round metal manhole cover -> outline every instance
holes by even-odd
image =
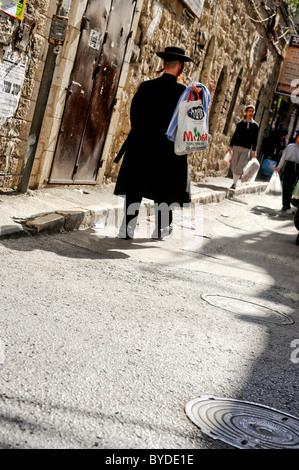
[[[290,318],[286,315],[270,308],[252,302],[239,299],[227,296],[215,294],[203,294],[202,297],[205,301],[215,306],[239,315],[245,315],[253,317],[259,321],[264,321],[266,320],[277,324],[284,325],[290,325],[295,323],[293,319]]]
[[[201,397],[190,401],[186,404],[185,411],[190,420],[201,429],[201,431],[216,440],[220,440],[234,447],[241,449],[299,449],[299,419],[295,417],[265,406],[249,402],[237,400],[221,398]]]

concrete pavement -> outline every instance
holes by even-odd
[[[109,184],[100,188],[91,186],[73,187],[75,186],[54,187],[38,190],[29,190],[25,195],[12,190],[5,191],[0,189],[0,239],[34,235],[42,232],[55,233],[62,231],[84,230],[92,227],[96,224],[105,224],[123,205],[123,199],[113,195],[114,184]],[[192,202],[203,204],[219,202],[228,197],[237,197],[245,193],[252,193],[264,191],[267,185],[267,180],[258,180],[253,183],[239,183],[234,193],[229,189],[232,183],[231,178],[221,177],[208,177],[202,182],[191,184],[192,192]],[[144,199],[143,204],[150,205],[151,201]]]

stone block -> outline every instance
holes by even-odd
[[[27,232],[25,232],[21,224],[15,222],[9,218],[8,217],[4,218],[3,214],[1,217],[0,235],[0,239],[17,238],[21,236],[27,235]]]
[[[68,231],[78,230],[83,228],[87,228],[88,224],[90,221],[90,214],[88,210],[80,209],[73,209],[69,210],[60,210],[55,212],[63,217],[64,219],[64,225],[63,227],[65,231],[70,232]]]
[[[50,214],[42,215],[32,219],[26,221],[26,227],[29,229],[34,231],[38,233],[43,232],[59,233],[64,227],[65,219],[62,215],[52,213]]]

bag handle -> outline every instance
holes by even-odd
[[[187,102],[192,101],[194,101],[193,92],[191,89],[188,97]],[[200,100],[199,92],[196,88],[197,100]]]

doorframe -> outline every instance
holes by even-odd
[[[107,161],[111,153],[110,151],[116,128],[118,121],[120,111],[119,107],[120,97],[125,86],[129,71],[131,58],[137,30],[144,0],[136,0],[136,6],[131,28],[132,34],[128,41],[125,55],[120,76],[113,109],[103,148],[101,159],[101,163],[96,180],[96,185],[99,186],[103,185]]]
[[[58,55],[51,88],[50,91],[46,110],[37,147],[31,176],[29,185],[30,189],[40,189],[50,186],[48,182],[51,170],[63,115],[67,97],[67,93],[76,56],[80,39],[82,18],[86,9],[88,1],[72,0],[69,16],[68,26],[64,43]],[[95,185],[98,186],[102,185],[104,178],[106,164],[113,137],[113,130],[117,124],[119,113],[120,111],[118,105],[120,95],[125,85],[129,70],[131,57],[138,25],[144,0],[137,0],[131,28],[132,34],[127,45],[123,64],[120,76],[114,105],[101,157],[101,166],[98,171]],[[62,186],[58,183],[54,184],[52,182],[51,187]]]

